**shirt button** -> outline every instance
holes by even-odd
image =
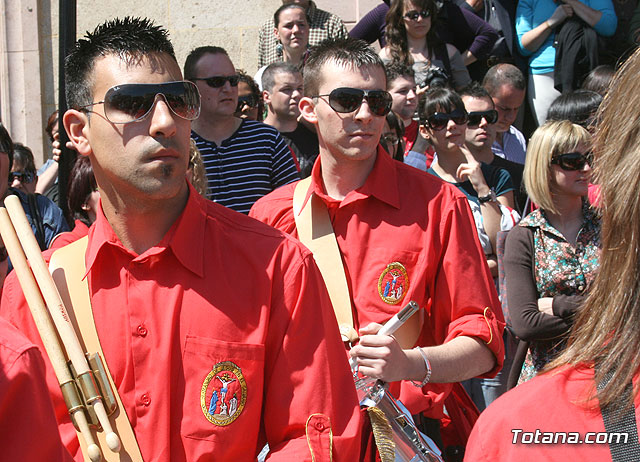
[[[325,427],[324,423],[318,421],[314,424],[315,428],[319,431],[321,431],[325,430]]]
[[[138,335],[142,337],[146,337],[148,331],[144,325],[141,325],[137,327],[137,331]]]
[[[148,394],[146,393],[141,396],[141,401],[144,406],[149,406],[151,402],[151,400]]]

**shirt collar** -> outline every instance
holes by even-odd
[[[341,201],[341,205],[345,205],[358,200],[367,198],[371,196],[389,205],[398,209],[400,208],[400,198],[397,186],[397,161],[391,158],[387,152],[378,144],[374,166],[364,184],[359,188],[351,192]],[[301,210],[304,208],[311,194],[315,194],[326,203],[337,202],[326,194],[322,179],[321,170],[321,156],[318,156],[311,173],[311,184],[306,194]]]
[[[125,248],[107,220],[100,205],[95,222],[89,231],[89,242],[85,258],[87,273],[91,270],[103,248],[109,246],[118,247],[121,251],[131,255],[132,260],[142,260],[150,256],[159,254],[170,249],[183,266],[200,277],[204,277],[204,247],[206,220],[206,208],[205,199],[201,197],[189,183],[189,197],[183,212],[158,244],[139,255]]]
[[[526,227],[537,227],[558,237],[564,239],[561,233],[552,226],[548,221],[545,213],[542,209],[538,208],[521,220],[519,224]],[[597,213],[588,201],[583,199],[582,203],[583,221],[581,229],[590,228],[588,227],[596,226],[595,224],[598,219]]]

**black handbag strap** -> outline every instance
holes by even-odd
[[[634,406],[619,408],[614,411],[610,408],[601,409],[605,430],[609,436],[609,447],[613,462],[630,462],[637,461],[640,453],[640,446]],[[621,398],[621,402],[633,402],[632,395],[633,384],[629,383],[625,389]],[[609,371],[601,382],[597,386],[598,393],[609,383],[613,376],[613,371]],[[612,434],[619,434],[624,432],[628,438],[618,436],[614,438]]]

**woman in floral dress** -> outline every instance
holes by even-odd
[[[528,147],[523,179],[528,195],[540,207],[523,219],[508,235],[504,255],[508,308],[513,330],[517,337],[530,344],[520,376],[519,383],[530,379],[564,348],[566,335],[591,285],[597,271],[600,242],[600,223],[596,211],[592,209],[586,197],[591,173],[590,160],[591,136],[585,129],[568,121],[547,122],[537,129],[532,137]]]

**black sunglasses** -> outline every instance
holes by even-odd
[[[34,181],[36,175],[32,172],[10,172],[9,175],[9,183],[11,183],[15,180],[17,179],[19,181],[24,184],[30,183]]]
[[[104,104],[104,112],[106,119],[115,124],[125,124],[138,121],[146,117],[151,111],[160,94],[174,114],[186,120],[193,120],[199,117],[200,111],[200,94],[195,84],[187,81],[178,81],[158,84],[126,84],[113,86],[105,93],[104,100],[80,107],[81,111],[98,104]]]
[[[424,19],[428,18],[431,14],[429,10],[424,10],[420,11],[412,10],[404,14],[404,17],[412,21],[417,21],[420,16]]]
[[[568,171],[577,171],[582,170],[586,164],[592,165],[592,155],[591,151],[586,152],[588,153],[583,154],[579,152],[574,152],[557,155],[552,157],[551,164],[555,164],[560,166],[563,170]]]
[[[481,122],[483,118],[486,120],[487,124],[495,124],[498,119],[498,114],[496,110],[489,110],[485,111],[477,111],[468,113],[468,126],[473,127],[478,126]]]
[[[227,80],[232,87],[237,87],[239,80],[239,75],[232,75],[230,76],[216,76],[205,78],[192,78],[189,80],[195,81],[199,81],[197,80],[203,81],[209,86],[213,88],[220,88],[224,86]]]
[[[333,110],[339,113],[350,113],[358,110],[365,98],[372,113],[377,116],[385,116],[391,110],[392,102],[392,97],[387,91],[381,90],[370,90],[368,91],[354,88],[342,87],[333,90],[330,94],[320,95],[313,96],[316,98],[329,97],[328,103]]]
[[[437,112],[427,118],[426,125],[433,130],[439,131],[445,129],[450,119],[456,124],[461,125],[468,123],[468,113],[457,110],[450,113],[443,113]]]
[[[245,105],[251,108],[255,108],[258,104],[257,98],[253,95],[245,95],[247,96],[238,97],[238,102],[236,110],[236,112],[240,112],[243,108],[244,110]]]

